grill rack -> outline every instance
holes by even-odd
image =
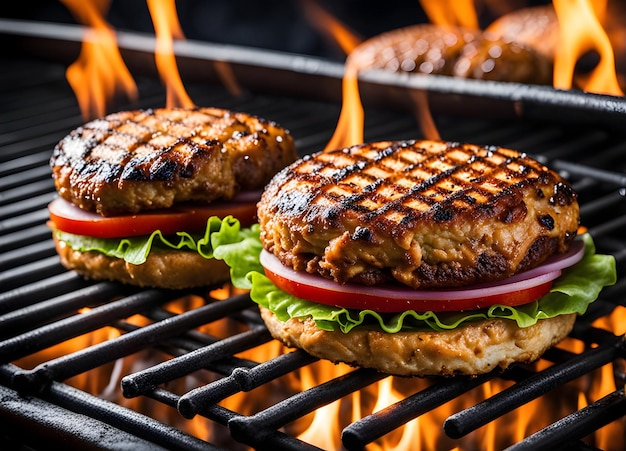
[[[65,384],[64,380],[142,350],[155,348],[175,358],[126,375],[121,382],[126,397],[147,397],[179,411],[181,417],[205,416],[217,427],[224,426],[235,441],[255,448],[318,449],[284,432],[283,426],[313,410],[386,377],[368,369],[357,369],[276,403],[252,415],[241,415],[217,403],[236,392],[246,391],[318,360],[301,351],[293,351],[262,363],[239,358],[238,353],[271,339],[246,294],[217,301],[204,291],[176,292],[125,287],[109,282],[90,283],[60,267],[46,223],[46,205],[55,195],[47,164],[52,146],[70,130],[82,123],[73,95],[63,80],[63,66],[38,60],[2,60],[7,70],[2,76],[1,144],[0,255],[0,386],[2,419],[13,431],[3,431],[3,440],[30,440],[29,445],[44,447],[52,441],[84,447],[116,448],[121,442],[144,449],[219,449],[222,445],[209,443],[156,419]],[[541,359],[555,364],[537,373],[532,366],[516,366],[502,374],[435,380],[429,387],[345,427],[342,434],[343,446],[357,450],[400,425],[497,377],[515,382],[509,389],[450,417],[442,426],[450,437],[460,437],[516,407],[598,367],[614,361],[616,369],[626,354],[623,339],[590,324],[626,302],[624,273],[626,210],[623,136],[600,128],[504,120],[458,119],[443,116],[436,119],[445,139],[506,146],[529,152],[568,177],[581,197],[581,215],[601,252],[614,254],[618,262],[619,284],[605,290],[584,317],[580,318],[571,336],[586,345],[580,355],[554,347]],[[291,130],[302,155],[322,148],[334,128],[340,107],[336,104],[252,93],[236,100],[219,87],[194,84],[187,88],[196,103],[246,111],[276,120]],[[510,449],[547,449],[558,444],[573,449],[589,449],[582,439],[603,425],[626,415],[623,381],[613,394],[569,415],[515,445]],[[59,342],[109,325],[121,332],[122,336],[49,360],[30,370],[10,363]],[[366,140],[418,138],[414,118],[403,112],[367,109]],[[181,395],[167,389],[167,383],[199,369],[206,369],[220,377]],[[228,317],[246,329],[222,339],[192,330],[197,326]],[[163,89],[151,79],[141,79],[139,108],[163,105]],[[206,305],[175,315],[160,306],[186,295],[204,297]],[[153,323],[139,328],[125,320],[136,313]],[[34,71],[46,75],[35,79],[23,76]],[[54,417],[67,417],[66,421],[49,421]],[[13,432],[27,432],[15,439]],[[90,425],[77,431],[77,424]]]

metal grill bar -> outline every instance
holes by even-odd
[[[259,364],[252,368],[239,367],[234,369],[230,375],[214,382],[190,391],[181,396],[177,403],[177,407],[180,413],[187,418],[192,418],[198,414],[204,414],[209,406],[216,404],[224,399],[241,391],[249,391],[284,375],[292,372],[317,360],[318,359],[302,351],[295,351],[280,356],[271,360]]]
[[[556,422],[544,429],[528,437],[522,441],[508,448],[507,451],[520,451],[524,450],[533,451],[540,449],[561,449],[574,439],[579,439],[621,417],[626,416],[626,400],[624,389],[620,389],[570,415]]]
[[[163,450],[167,449],[156,444],[140,439],[137,435],[120,430],[99,421],[91,417],[73,412],[37,398],[24,398],[14,391],[0,385],[0,395],[2,399],[0,406],[0,416],[3,420],[2,431],[11,430],[17,437],[7,444],[3,434],[0,438],[4,449],[80,449],[85,450],[108,449],[114,449],[115,444],[125,443],[126,447],[142,451]]]
[[[43,278],[27,285],[0,293],[0,314],[4,314],[22,307],[34,304],[59,295],[68,294],[90,284],[75,273],[71,272],[63,272],[50,278]]]
[[[59,318],[67,315],[83,307],[92,307],[106,302],[116,295],[120,295],[120,288],[118,284],[104,282],[78,289],[54,298],[40,302],[36,304],[19,309],[14,310],[2,316],[2,330],[0,333],[0,337],[5,338],[27,330],[42,322],[51,322]]]
[[[172,294],[155,290],[146,290],[95,308],[87,312],[73,316],[8,339],[0,342],[0,361],[8,362],[77,336],[97,329],[116,319],[125,318],[149,306],[173,299]]]
[[[243,443],[253,446],[261,443],[276,442],[282,442],[286,438],[276,431],[283,426],[319,408],[365,387],[386,377],[385,375],[368,369],[359,369],[299,393],[275,404],[270,407],[251,416],[240,416],[232,418],[228,424],[234,437]],[[295,442],[289,446],[285,443],[286,449],[297,449],[294,444],[302,442]]]
[[[227,425],[231,419],[239,416],[239,414],[219,405],[213,405],[206,409],[204,413],[206,417],[222,425]],[[180,397],[166,390],[159,388],[155,388],[154,390],[145,394],[153,399],[157,400],[175,409],[180,398]]]
[[[269,341],[271,337],[266,329],[259,328],[223,339],[196,351],[190,352],[174,360],[167,361],[143,371],[126,377],[122,381],[122,387],[125,396],[130,397],[138,396],[154,386],[186,375],[203,367],[208,363],[229,355],[235,354],[256,345]]]
[[[611,362],[624,352],[622,339],[616,339],[612,346],[603,346],[584,352],[564,363],[555,365],[513,386],[470,408],[464,410],[449,417],[443,425],[448,437],[459,438],[499,417],[565,383],[570,381],[606,364]]]
[[[381,411],[367,416],[350,424],[342,431],[342,441],[347,449],[362,449],[368,444],[405,424],[409,421],[445,403],[494,378],[495,374],[491,373],[471,378],[459,377],[445,383],[436,383],[425,389],[392,405]]]
[[[14,384],[20,389],[35,379],[40,385],[53,380],[61,381],[91,369],[131,354],[143,348],[151,346],[172,336],[177,335],[206,323],[211,322],[227,314],[233,302],[226,301],[214,303],[138,329],[115,339],[100,343],[42,364],[32,370],[17,372],[14,377]],[[252,338],[259,339],[258,333]],[[249,303],[247,299],[243,298],[243,302]],[[220,343],[225,343],[223,339]]]
[[[178,429],[154,420],[146,416],[60,383],[52,383],[41,396],[43,400],[51,402],[53,406],[59,406],[73,412],[87,416],[69,424],[73,431],[82,424],[92,426],[83,422],[95,419],[129,433],[131,438],[124,443],[129,446],[141,446],[141,442],[138,442],[131,437],[139,437],[149,442],[151,446],[144,449],[154,449],[162,446],[166,449],[185,450],[203,450],[216,451],[220,449],[182,432]],[[100,427],[95,430],[101,433],[85,441],[97,444],[99,449],[119,449],[121,438],[119,434],[113,436],[110,443],[101,443],[106,436],[100,432],[104,429]],[[0,366],[0,378],[6,380],[19,368],[9,364]],[[18,400],[17,409],[23,408],[26,404],[25,398],[12,395]],[[50,415],[50,408],[44,410],[43,415]]]

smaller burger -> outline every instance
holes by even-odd
[[[536,49],[521,42],[507,34],[496,32],[496,28],[490,33],[459,27],[442,27],[434,24],[422,23],[388,31],[365,40],[350,53],[346,63],[359,69],[380,69],[389,71],[431,75],[440,75],[464,78],[531,84],[552,84],[552,61]]]
[[[582,314],[604,286],[616,282],[614,257],[596,255],[589,234],[578,237],[579,209],[575,192],[558,174],[524,154],[509,149],[435,141],[408,141],[364,144],[305,157],[282,170],[270,181],[258,205],[258,240],[248,239],[250,253],[259,259],[243,258],[240,252],[215,251],[239,272],[232,279],[237,286],[251,289],[251,298],[260,305],[261,315],[272,335],[288,346],[299,347],[318,357],[405,376],[480,374],[518,362],[531,362],[570,333],[577,314]]]
[[[113,280],[134,285],[178,289],[219,284],[229,279],[229,269],[223,262],[213,258],[211,235],[220,230],[236,230],[256,222],[256,203],[264,186],[274,174],[297,158],[293,140],[288,131],[274,123],[248,114],[214,108],[164,109],[123,111],[92,121],[73,131],[56,145],[50,163],[55,184],[60,197],[49,203],[50,225],[62,265],[92,280]]]

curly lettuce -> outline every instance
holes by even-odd
[[[410,310],[395,314],[383,314],[370,310],[358,310],[329,306],[297,298],[277,288],[265,275],[259,259],[262,248],[256,228],[246,240],[226,247],[218,246],[214,251],[215,257],[225,260],[231,269],[232,282],[236,287],[249,290],[253,301],[270,310],[282,321],[297,318],[311,317],[321,330],[339,330],[346,333],[356,327],[375,327],[391,334],[404,330],[429,330],[441,331],[453,329],[465,323],[493,318],[503,318],[516,321],[519,327],[528,327],[540,320],[571,313],[584,314],[589,306],[598,296],[602,288],[616,283],[615,260],[613,256],[596,254],[593,240],[589,234],[582,235],[585,245],[585,255],[579,263],[563,271],[562,275],[554,282],[550,292],[542,298],[532,303],[517,307],[494,305],[486,309],[464,312],[419,312]]]
[[[95,251],[138,265],[145,261],[149,253],[173,249],[196,252],[205,258],[214,258],[223,260],[229,265],[232,284],[238,288],[250,290],[251,299],[257,304],[269,309],[282,321],[297,318],[311,317],[321,330],[339,330],[345,333],[356,327],[374,327],[390,333],[408,330],[451,330],[465,323],[492,318],[503,318],[516,321],[519,327],[528,327],[540,320],[571,313],[584,314],[589,306],[598,296],[603,287],[616,283],[616,269],[614,256],[595,254],[595,246],[590,235],[586,234],[581,237],[585,244],[585,255],[579,263],[563,271],[562,275],[554,281],[550,292],[535,302],[517,307],[494,305],[486,309],[464,312],[419,312],[410,310],[394,314],[383,314],[370,310],[358,310],[329,306],[297,298],[277,288],[265,274],[259,259],[262,248],[259,224],[243,229],[238,220],[230,216],[223,219],[212,217],[208,219],[204,233],[196,234],[180,232],[175,235],[165,236],[158,230],[147,236],[113,239],[95,238],[54,230],[55,235],[73,248],[82,252]]]
[[[174,235],[164,235],[159,229],[149,235],[123,238],[99,238],[68,233],[56,229],[52,231],[58,239],[68,244],[71,248],[82,252],[93,251],[99,252],[110,257],[120,258],[134,265],[140,265],[145,262],[150,252],[158,252],[170,250],[182,250],[192,252],[196,252],[203,257],[209,259],[214,258],[214,252],[216,245],[229,245],[244,240],[251,234],[258,237],[258,233],[248,228],[241,228],[240,222],[231,216],[221,219],[213,216],[208,219],[204,233],[192,234],[185,232],[178,232]]]

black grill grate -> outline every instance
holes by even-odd
[[[131,447],[135,449],[183,449],[240,448],[319,449],[296,436],[295,423],[309,413],[389,377],[366,369],[354,369],[338,376],[330,376],[306,390],[278,390],[286,377],[301,369],[314,368],[318,360],[301,351],[289,351],[279,356],[257,361],[240,356],[247,351],[274,344],[246,294],[221,292],[200,290],[185,292],[139,289],[106,282],[88,282],[60,267],[47,226],[46,205],[55,195],[47,164],[52,147],[70,130],[83,122],[60,65],[51,61],[6,59],[1,62],[0,159],[0,400],[1,441],[43,449],[53,444],[84,449]],[[548,404],[560,402],[571,381],[583,379],[596,369],[610,364],[615,374],[615,391],[585,408],[574,408],[552,419],[553,424],[512,446],[516,449],[537,449],[564,446],[578,450],[596,446],[590,433],[613,421],[624,422],[626,406],[623,389],[625,348],[623,338],[591,324],[626,304],[624,265],[626,258],[626,143],[620,133],[592,126],[436,116],[439,129],[445,139],[511,147],[527,152],[566,174],[579,194],[582,218],[601,252],[614,254],[618,262],[619,284],[603,291],[602,296],[578,322],[570,338],[582,346],[578,353],[557,347],[547,352],[537,365],[518,365],[502,374],[496,373],[473,378],[398,380],[408,394],[375,413],[366,412],[339,431],[344,448],[361,449],[408,422],[444,404],[484,388],[487,381],[508,381],[510,386],[499,393],[452,413],[438,426],[446,432],[437,444],[467,449],[464,438],[495,419],[538,397]],[[339,114],[339,104],[251,92],[235,99],[219,86],[195,83],[186,87],[196,103],[250,112],[277,121],[292,131],[301,155],[321,149],[330,137]],[[366,109],[366,140],[415,138],[420,136],[412,115],[382,109]],[[139,105],[121,105],[117,108],[163,106],[163,88],[153,79],[141,79]],[[75,388],[77,378],[90,378],[103,367],[112,374],[112,386],[93,390]],[[65,342],[103,331],[116,331],[102,340],[64,351]],[[224,401],[241,392],[250,392],[250,411],[239,412]],[[211,433],[191,433],[184,425],[197,416],[205,418]],[[173,301],[185,305],[186,312],[177,314]],[[604,445],[624,445],[624,436]],[[137,357],[134,364],[122,362],[126,356]],[[255,398],[255,389],[271,388]],[[226,330],[210,328],[224,322]]]

